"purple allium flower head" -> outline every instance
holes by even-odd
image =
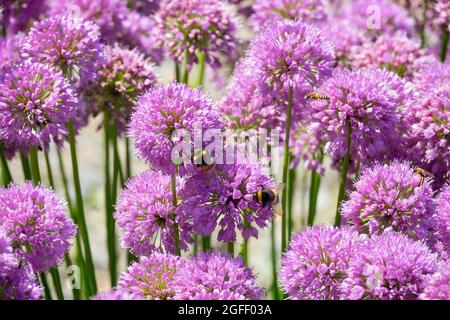
[[[354,170],[355,164],[359,162],[363,165],[368,162],[381,159],[392,153],[392,149],[398,144],[398,135],[395,129],[399,120],[395,109],[402,104],[405,97],[403,80],[393,73],[386,70],[378,70],[362,69],[354,71],[343,69],[337,69],[334,73],[332,78],[329,79],[316,91],[330,98],[312,102],[311,123],[308,129],[324,142],[324,152],[331,155],[334,167],[339,167],[339,163],[343,159],[347,149],[346,138],[350,127],[351,137],[350,152],[351,166],[350,170]]]
[[[367,34],[374,38],[381,34],[388,34],[392,35],[396,32],[401,30],[407,32],[408,35],[416,34],[414,18],[410,16],[407,10],[390,0],[357,0],[355,1],[350,1],[342,8],[341,17],[350,20],[358,28],[367,32]]]
[[[296,19],[312,23],[325,20],[327,16],[324,4],[322,0],[306,0],[302,1],[294,0],[260,0],[254,2],[252,8],[254,12],[250,19],[256,30],[264,26],[267,22],[275,20],[287,19],[296,20]]]
[[[443,261],[439,263],[438,271],[434,274],[425,276],[424,283],[424,288],[422,292],[419,297],[422,300],[450,300],[450,266],[448,261]]]
[[[127,5],[134,10],[147,16],[154,14],[158,9],[160,4],[161,0],[127,0]]]
[[[376,235],[351,257],[347,271],[347,277],[342,283],[341,287],[342,293],[342,298],[354,300],[364,299],[395,300],[410,300],[417,299],[419,295],[424,289],[424,277],[435,272],[437,268],[437,259],[422,242],[415,241],[402,234],[388,231],[380,235]]]
[[[414,65],[414,71],[412,81],[416,88],[423,94],[427,94],[434,90],[434,88],[438,88],[449,82],[450,82],[450,64],[446,63],[447,64],[442,63],[435,58],[429,56],[425,56],[417,61]]]
[[[217,0],[192,0],[188,1],[180,0],[168,0],[160,3],[160,7],[155,16],[157,22],[159,26],[161,39],[171,58],[181,64],[188,54],[188,68],[198,61],[196,53],[204,53],[208,64],[215,68],[220,66],[219,58],[223,56],[227,56],[232,53],[236,45],[237,40],[235,35],[237,30],[237,24],[235,19],[226,7],[223,1]]]
[[[24,152],[28,152],[30,146],[47,150],[52,139],[59,145],[68,136],[67,123],[71,121],[75,122],[76,127],[81,125],[79,117],[82,111],[75,94],[76,89],[66,82],[62,74],[51,67],[41,64],[26,62],[10,69],[0,80],[0,141],[6,141],[7,146],[15,150],[19,149]]]
[[[86,21],[91,21],[100,27],[101,35],[102,40],[107,43],[112,43],[117,40],[125,31],[122,26],[122,23],[126,18],[130,11],[127,7],[124,0],[98,0],[94,1],[90,0],[48,0],[50,3],[50,10],[49,14],[54,15],[72,14],[82,18]]]
[[[19,49],[24,37],[22,33],[16,33],[18,34],[4,38],[0,37],[0,72],[2,73],[7,71],[11,67],[16,64],[20,63],[21,59],[20,58]],[[0,75],[1,80],[2,75]]]
[[[295,105],[302,106],[301,102],[305,94],[311,92],[315,86],[319,84],[326,78],[331,75],[332,69],[335,63],[335,56],[333,44],[325,38],[317,27],[297,21],[282,20],[267,24],[264,29],[255,40],[251,43],[248,55],[253,64],[253,76],[263,94],[268,94],[278,100],[287,99],[289,88],[293,88]]]
[[[128,292],[124,289],[120,289],[114,288],[109,291],[100,293],[90,299],[91,300],[142,300],[142,298]]]
[[[0,0],[0,32],[2,27],[4,28],[3,32],[8,35],[12,35],[19,31],[25,31],[29,26],[31,21],[38,19],[41,14],[44,13],[47,8],[46,1],[40,0],[22,0],[18,1],[4,0]]]
[[[338,228],[322,225],[318,225],[313,227],[309,227],[301,231],[292,238],[289,248],[284,254],[281,262],[280,277],[279,281],[284,291],[288,294],[290,299],[310,300],[325,299],[339,299],[339,286],[345,276],[345,272],[348,266],[349,260],[360,247],[365,240],[353,228],[347,227]]]
[[[201,130],[204,132],[209,129],[222,129],[222,124],[221,115],[218,109],[209,97],[200,89],[193,89],[183,84],[171,83],[165,87],[156,87],[150,90],[140,97],[131,118],[130,124],[129,135],[135,142],[139,157],[145,160],[153,169],[162,171],[164,173],[169,174],[175,172],[176,167],[171,158],[172,149],[176,142],[172,135],[178,129],[190,134],[193,149],[194,132]]]
[[[342,204],[341,211],[346,220],[356,225],[359,231],[371,234],[381,234],[385,230],[391,230],[402,232],[414,239],[427,240],[430,230],[435,227],[432,218],[435,208],[430,179],[421,177],[409,163],[394,161],[389,164],[376,164],[372,167],[362,170],[359,180],[354,183],[355,190],[349,194],[349,199]]]
[[[133,108],[138,96],[152,87],[156,84],[156,79],[154,66],[150,59],[137,51],[123,48],[117,44],[113,46],[105,46],[105,63],[98,69],[96,80],[88,84],[83,92],[84,97],[88,108],[95,115],[102,111],[108,112],[112,122],[118,124],[119,133],[125,132]]]
[[[433,22],[435,25],[440,26],[443,28],[446,28],[447,31],[450,32],[450,2],[447,0],[437,0],[435,6],[434,4],[434,9],[436,17],[435,18]]]
[[[179,208],[182,212],[189,213],[193,219],[194,230],[200,234],[209,235],[219,226],[218,241],[236,241],[236,228],[242,232],[242,236],[246,239],[253,237],[258,238],[257,226],[261,228],[266,227],[274,214],[272,206],[261,206],[254,198],[254,194],[261,189],[274,188],[275,184],[268,172],[268,168],[258,161],[252,158],[236,158],[236,164],[216,165],[208,171],[197,174],[187,178],[183,188],[179,193],[183,200]]]
[[[22,57],[31,61],[50,65],[55,67],[62,71],[65,76],[73,82],[86,83],[94,78],[96,65],[102,63],[102,49],[99,41],[100,35],[98,26],[89,21],[85,21],[81,18],[71,15],[64,15],[47,18],[34,24],[26,38],[21,48],[21,53]]]
[[[191,257],[189,261],[185,264],[183,268],[179,268],[175,277],[174,287],[176,292],[174,299],[187,300],[255,300],[264,298],[264,290],[257,286],[256,279],[250,268],[246,267],[240,258],[231,258],[228,256],[215,251],[207,253],[201,252],[195,257]]]
[[[414,71],[410,69],[414,62],[424,56],[424,51],[420,47],[420,43],[407,37],[406,33],[402,32],[399,32],[393,35],[391,34],[384,34],[379,37],[373,42],[368,41],[359,46],[353,46],[349,58],[352,69],[365,68],[365,67],[374,69],[381,68],[387,69],[396,73],[403,77],[404,76],[411,76]]]
[[[251,59],[245,58],[238,62],[235,68],[232,79],[226,90],[226,95],[219,104],[219,107],[224,116],[228,128],[248,130],[260,128],[273,129],[280,125],[281,117],[281,110],[271,98],[261,94],[257,84],[254,80],[253,73],[253,67]]]
[[[42,295],[42,289],[37,282],[28,263],[21,263],[15,254],[10,244],[10,240],[5,235],[1,229],[0,232],[0,300],[38,300]]]
[[[443,187],[441,192],[437,197],[437,206],[436,210],[435,217],[437,221],[437,235],[439,240],[442,244],[447,256],[450,255],[450,185],[448,184]]]
[[[141,257],[140,261],[134,263],[128,268],[127,272],[122,273],[118,283],[118,289],[140,298],[152,300],[165,300],[172,299],[175,294],[175,286],[174,279],[177,272],[186,268],[184,262],[181,258],[169,254],[165,254],[157,252],[153,252],[149,257]]]
[[[432,173],[435,179],[434,184],[437,188],[441,186],[450,179],[450,148],[449,144],[450,138],[450,85],[448,82],[427,91],[420,92],[421,95],[418,100],[409,107],[404,109],[402,115],[408,129],[408,137],[409,141],[411,158],[420,166]]]
[[[191,234],[192,222],[188,215],[175,212],[175,208],[172,202],[172,196],[170,186],[170,177],[158,172],[149,170],[128,181],[125,189],[120,196],[117,204],[115,217],[122,232],[122,243],[124,247],[129,248],[138,255],[148,255],[155,250],[161,250],[164,248],[166,252],[175,253],[175,227],[178,227],[180,235],[180,245],[181,249],[187,249],[187,243],[192,242]],[[183,186],[183,181],[177,181],[177,190]]]
[[[12,184],[6,188],[0,189],[0,229],[10,238],[14,251],[22,260],[27,261],[31,264],[35,272],[44,272],[50,268],[57,266],[71,246],[70,241],[76,232],[76,228],[71,219],[67,217],[66,212],[67,210],[65,202],[51,190],[39,186],[35,187],[30,183],[21,186]]]

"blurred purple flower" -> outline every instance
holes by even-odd
[[[422,300],[450,300],[450,266],[448,261],[443,261],[439,263],[438,271],[434,274],[425,276],[424,281],[424,289],[419,298]]]
[[[437,206],[435,216],[437,223],[437,236],[441,245],[443,246],[441,254],[447,258],[449,258],[450,252],[450,184],[446,184],[442,189],[440,193],[437,197]]]
[[[3,73],[13,66],[21,62],[19,51],[21,45],[24,37],[22,33],[19,33],[12,36],[9,36],[5,38],[1,37],[0,38],[0,82],[3,75]]]
[[[23,260],[31,264],[35,272],[44,272],[50,268],[57,266],[62,260],[65,254],[70,248],[70,243],[71,239],[76,233],[76,227],[70,218],[66,217],[67,209],[65,202],[51,190],[40,186],[36,187],[29,183],[21,186],[12,184],[6,188],[0,189],[0,229],[11,239],[11,243],[15,253]]]
[[[142,300],[142,298],[128,292],[124,289],[120,289],[114,288],[110,290],[110,291],[98,293],[97,295],[89,299],[92,300],[108,300],[112,301],[119,300]]]
[[[0,31],[2,31],[2,27],[4,28],[3,33],[11,36],[20,31],[25,31],[29,27],[31,22],[38,19],[47,9],[46,1],[40,0],[24,0],[18,1],[4,0],[0,0]]]
[[[257,286],[256,279],[250,268],[246,267],[240,258],[231,258],[218,252],[205,253],[201,252],[196,256],[191,258],[182,268],[178,268],[174,283],[175,293],[174,299],[185,300],[257,300],[264,298],[264,290]]]
[[[372,300],[415,300],[424,291],[424,277],[434,273],[437,268],[437,260],[435,255],[431,254],[428,248],[423,243],[414,241],[404,235],[393,232],[386,232],[380,236],[376,235],[351,257],[347,271],[347,277],[342,283],[341,287],[342,293],[342,298],[353,300],[367,299]]]
[[[292,238],[289,248],[284,254],[281,263],[281,268],[279,274],[279,281],[284,291],[288,294],[290,299],[309,300],[330,299],[335,300],[340,298],[339,285],[345,277],[350,258],[358,251],[365,240],[353,228],[347,227],[338,228],[322,225],[318,225],[313,227],[309,227],[301,231]]]

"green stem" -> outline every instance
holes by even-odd
[[[64,258],[66,267],[67,268],[73,265],[72,261],[69,254],[67,253],[66,253]],[[76,300],[80,300],[80,290],[75,288],[72,288],[73,299]]]
[[[197,256],[198,250],[199,248],[198,247],[199,237],[196,235],[194,235],[193,251],[192,254],[193,256]]]
[[[187,85],[189,81],[189,73],[188,69],[189,57],[189,53],[186,49],[185,54],[185,56],[183,70],[182,78],[181,79],[182,83],[186,84]]]
[[[291,169],[289,170],[288,179],[288,184],[287,188],[288,192],[288,205],[287,203],[288,209],[288,241],[290,241],[293,230],[293,223],[294,225],[293,218],[293,199],[295,192],[295,186],[297,173],[296,175],[296,169]]]
[[[227,250],[231,257],[234,257],[234,242],[227,242]]]
[[[138,261],[138,257],[135,256],[132,252],[128,251],[127,252],[127,264],[128,266],[132,264],[133,262],[137,262]]]
[[[47,282],[46,274],[45,273],[41,273],[39,276],[40,281],[44,289],[44,295],[46,300],[52,300],[52,297],[50,289],[48,285],[48,280]]]
[[[289,168],[289,155],[290,157],[289,144],[292,112],[293,98],[293,90],[292,85],[289,89],[288,104],[286,119],[286,126],[285,133],[284,150],[283,173],[283,177],[282,179],[285,186],[282,193],[282,221],[281,244],[281,252],[284,252],[287,246],[287,199],[287,188]]]
[[[54,189],[55,189],[54,178],[53,180],[53,175],[52,171],[49,157],[48,152],[44,152],[45,158],[45,160],[47,172],[49,183],[50,186]]]
[[[202,236],[202,251],[206,252],[207,251],[211,249],[211,237],[209,236]]]
[[[31,181],[32,180],[30,164],[27,156],[21,153],[20,154],[20,158],[23,170],[25,180],[27,181]]]
[[[171,186],[170,184],[172,195],[172,200],[174,207],[177,207],[178,203],[177,198],[176,183],[176,179],[177,171],[179,170],[177,170],[171,174]],[[174,238],[176,255],[181,256],[180,244],[178,243],[180,242],[178,225],[174,224],[175,233]]]
[[[345,199],[346,195],[346,186],[347,174],[350,160],[351,142],[351,135],[352,131],[349,119],[347,119],[346,122],[347,131],[346,140],[346,145],[347,149],[344,157],[341,170],[339,190],[338,197],[336,212],[335,221],[335,226],[340,226],[341,216],[340,212],[340,208],[341,202]]]
[[[429,1],[428,0],[424,0],[423,3],[424,7],[423,10],[422,23],[420,27],[420,32],[421,46],[423,49],[426,45],[426,28],[428,17],[427,12],[428,14],[428,7],[429,7],[428,3]]]
[[[280,293],[278,288],[277,277],[277,254],[276,247],[275,226],[275,220],[272,220],[271,229],[271,251],[272,273],[272,297],[275,301],[276,300],[280,299]]]
[[[79,227],[85,253],[84,259],[85,257],[86,267],[88,272],[87,276],[89,277],[90,282],[91,290],[90,294],[95,295],[97,292],[97,288],[94,265],[92,257],[87,226],[85,218],[83,199],[79,174],[77,156],[75,137],[74,129],[72,123],[68,123],[69,135],[69,139],[72,164],[73,177],[76,197],[77,209],[77,216],[79,224]]]
[[[308,218],[307,222],[308,226],[312,226],[314,223],[315,218],[317,209],[317,202],[319,190],[321,182],[321,177],[316,170],[312,170],[311,173],[311,179],[309,197],[309,203]],[[323,161],[323,152],[319,150],[319,161],[321,165]]]
[[[0,185],[6,186],[7,185],[11,182],[12,182],[12,178],[10,170],[6,159],[3,152],[3,148],[0,147],[0,155],[2,170],[2,179],[0,183],[2,183]]]
[[[240,254],[245,265],[248,265],[248,239],[244,239],[242,244],[241,246],[241,250]]]
[[[113,165],[113,181],[111,191],[111,206],[110,208],[111,212],[109,225],[110,231],[109,229],[110,236],[109,240],[110,242],[109,244],[111,252],[110,266],[111,276],[111,282],[112,286],[115,286],[117,282],[117,260],[116,243],[114,214],[114,208],[116,203],[118,190],[118,180],[120,169],[120,159],[118,150],[117,137],[117,122],[112,127],[111,136],[113,147],[114,154]]]
[[[205,54],[201,52],[197,52],[199,70],[198,71],[198,76],[195,87],[202,86],[203,86],[204,81],[205,67],[206,66],[205,61]]]
[[[179,83],[181,78],[180,75],[180,64],[176,62],[175,63],[175,74],[176,82],[178,82]]]
[[[441,45],[440,52],[440,59],[442,63],[444,63],[446,59],[447,51],[449,40],[450,34],[446,26],[443,26],[442,29]]]
[[[65,300],[62,288],[61,281],[58,269],[55,267],[50,269],[50,273],[53,281],[54,286],[58,300]]]
[[[39,185],[41,178],[40,170],[39,166],[37,150],[33,145],[31,148],[30,146],[30,154],[31,170],[32,180],[34,185]]]
[[[130,141],[128,137],[126,137],[125,140],[126,161],[126,169],[125,173],[126,175],[126,179],[127,179],[131,178],[132,174],[131,163],[131,152]]]

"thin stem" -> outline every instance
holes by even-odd
[[[198,247],[199,237],[196,235],[194,235],[193,250],[192,254],[193,256],[197,256],[198,251]]]
[[[441,43],[440,54],[440,59],[442,63],[444,63],[446,59],[447,51],[449,40],[450,34],[446,26],[443,26],[442,29]]]
[[[345,199],[346,193],[346,186],[347,174],[350,160],[351,140],[351,132],[352,132],[349,119],[347,119],[346,122],[347,132],[346,139],[346,143],[347,149],[343,161],[341,170],[339,190],[338,197],[336,212],[335,221],[335,226],[340,226],[341,217],[340,212],[340,208],[341,202]]]
[[[183,72],[181,80],[183,84],[188,84],[189,80],[189,69],[188,71],[189,56],[190,56],[188,51],[186,49],[185,54],[185,56],[183,68]]]
[[[73,265],[72,259],[71,259],[69,254],[67,252],[64,257],[66,268],[68,268]],[[80,290],[75,288],[72,288],[73,299],[76,300],[80,300]]]
[[[245,265],[248,265],[248,239],[244,239],[242,244],[241,246],[241,250],[240,254]]]
[[[126,169],[125,173],[126,179],[127,179],[131,178],[132,174],[131,163],[131,152],[130,141],[128,137],[126,137],[125,140],[126,161]]]
[[[234,257],[234,242],[227,242],[227,250],[231,257]]]
[[[31,170],[32,180],[34,185],[39,185],[41,178],[40,170],[39,165],[38,159],[37,150],[33,145],[30,149],[30,154]]]
[[[280,297],[280,293],[278,288],[277,277],[277,252],[276,247],[275,226],[275,220],[272,220],[271,229],[271,251],[272,273],[272,295],[273,299],[278,300]]]
[[[180,80],[180,64],[177,62],[175,62],[175,74],[176,82],[178,82],[179,84]]]
[[[177,198],[176,183],[176,178],[177,172],[173,172],[171,175],[171,183],[172,201],[175,208],[178,204]],[[174,224],[175,233],[174,236],[175,247],[176,255],[181,256],[180,243],[179,245],[180,240],[179,233],[178,225]]]
[[[205,70],[205,53],[199,52],[196,53],[196,54],[198,58],[198,64],[199,68],[198,71],[198,75],[197,80],[195,85],[196,87],[201,86],[203,86]]]
[[[420,27],[420,32],[421,46],[423,49],[426,45],[426,28],[428,17],[428,9],[429,5],[428,0],[424,0],[423,3],[424,8],[423,9],[422,23]]]
[[[203,236],[202,239],[202,251],[207,251],[211,249],[211,237],[209,236]]]
[[[27,156],[21,153],[20,152],[20,157],[23,170],[25,180],[27,181],[31,181],[32,180],[30,164]]]
[[[308,218],[307,222],[308,226],[312,226],[314,224],[315,216],[316,216],[317,204],[318,194],[321,182],[321,177],[316,170],[312,170],[311,173],[311,179],[309,197],[309,203]],[[323,152],[319,150],[319,161],[322,165],[323,159]]]
[[[293,230],[293,223],[294,225],[293,216],[293,198],[295,193],[294,190],[295,190],[296,176],[297,176],[296,169],[291,169],[289,170],[288,179],[288,206],[288,241],[290,241]]]
[[[58,300],[65,300],[62,288],[61,281],[58,269],[56,267],[50,269],[50,273],[53,281],[54,286]]]
[[[95,295],[97,292],[97,287],[95,275],[95,270],[90,246],[87,226],[85,218],[83,199],[80,180],[79,176],[76,146],[74,129],[72,123],[68,123],[69,135],[69,139],[72,164],[73,177],[76,197],[77,207],[77,216],[79,224],[79,227],[85,253],[85,258],[86,266],[90,280],[91,290],[90,294]]]
[[[111,253],[110,258],[111,285],[115,286],[117,282],[117,259],[115,229],[115,223],[113,215],[114,213],[114,207],[116,203],[118,190],[118,178],[120,169],[120,160],[118,152],[117,137],[117,123],[112,125],[111,138],[113,146],[114,155],[113,164],[113,181],[111,189],[111,200],[110,212],[109,219],[110,217],[109,226],[109,249]],[[109,165],[109,161],[107,164]]]
[[[53,175],[52,171],[49,157],[48,152],[44,152],[45,157],[45,161],[46,165],[48,179],[49,181],[49,185],[54,189],[55,189],[54,178],[53,180]]]
[[[44,289],[44,295],[46,300],[52,300],[52,297],[50,289],[48,285],[48,280],[47,282],[46,274],[45,273],[41,273],[39,276],[40,281]]]
[[[292,85],[289,89],[288,104],[286,119],[286,126],[285,133],[284,150],[283,173],[283,182],[285,186],[282,193],[282,221],[281,244],[281,252],[284,252],[287,246],[287,199],[287,188],[289,169],[289,155],[290,157],[289,144],[292,112],[293,98],[293,90]]]
[[[3,148],[1,146],[0,148],[0,155],[2,170],[2,176],[1,185],[5,186],[9,184],[12,180],[12,178],[10,170],[6,159],[3,152]]]

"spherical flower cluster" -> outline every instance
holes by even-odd
[[[433,23],[438,26],[440,26],[450,32],[450,4],[448,1],[444,0],[437,0],[435,6],[434,4],[434,9],[436,16],[434,19]]]
[[[287,19],[296,20],[296,19],[308,22],[316,22],[325,20],[327,16],[324,4],[322,0],[307,0],[303,1],[293,0],[281,0],[277,1],[269,0],[261,0],[259,1],[255,1],[252,7],[254,12],[250,19],[256,29],[260,29],[265,24],[270,21],[275,20]]]
[[[175,294],[174,283],[174,278],[177,272],[185,268],[184,262],[180,257],[154,252],[148,257],[141,257],[140,261],[132,264],[128,269],[126,273],[122,273],[118,283],[118,290],[125,292],[139,298],[153,300],[163,300],[172,299]]]
[[[414,85],[421,94],[427,94],[434,90],[434,88],[438,88],[442,86],[450,81],[450,64],[446,64],[442,63],[435,58],[428,56],[426,56],[416,61],[413,67],[414,71],[412,81]]]
[[[150,90],[140,97],[131,118],[130,124],[129,135],[134,141],[140,157],[149,163],[152,168],[167,174],[175,172],[176,165],[171,161],[172,149],[177,141],[171,135],[179,133],[189,133],[193,151],[194,134],[201,129],[203,133],[210,129],[222,129],[221,115],[209,96],[200,89],[193,89],[185,85],[173,82],[165,87],[157,87]]]
[[[322,225],[318,225],[313,227],[308,227],[297,234],[292,238],[289,249],[284,254],[281,262],[280,277],[280,283],[285,292],[288,294],[290,299],[310,300],[325,299],[339,299],[340,295],[339,286],[345,277],[349,260],[361,246],[365,240],[356,231],[349,227],[337,228]]]
[[[409,39],[405,33],[400,32],[393,35],[389,34],[384,34],[379,37],[373,42],[365,42],[359,46],[353,46],[349,58],[352,69],[365,68],[365,67],[375,69],[380,68],[384,68],[394,72],[401,76],[411,76],[414,71],[410,69],[414,62],[424,56],[424,52],[420,47],[420,43],[412,39]]]
[[[153,64],[150,59],[137,51],[124,48],[116,44],[115,46],[105,46],[105,63],[98,70],[95,82],[89,83],[83,93],[87,106],[95,115],[102,111],[108,112],[110,122],[118,124],[119,133],[125,131],[135,103],[137,96],[148,90],[156,84],[156,78]]]
[[[160,3],[160,7],[155,16],[160,29],[161,39],[171,58],[181,64],[187,56],[187,64],[189,68],[198,61],[197,53],[201,53],[205,54],[206,62],[210,65],[215,68],[220,66],[219,58],[222,56],[229,56],[233,51],[237,41],[235,36],[237,29],[237,25],[234,18],[224,5],[223,1],[215,0],[193,0],[189,1],[177,0],[168,0]]]
[[[130,248],[136,255],[149,255],[155,250],[160,250],[165,249],[166,252],[175,253],[175,245],[174,241],[177,227],[180,236],[180,240],[179,244],[182,249],[187,249],[187,243],[192,242],[191,236],[192,222],[187,216],[180,213],[175,214],[175,207],[173,203],[170,185],[170,177],[159,172],[151,171],[147,171],[128,181],[125,189],[120,196],[117,204],[115,217],[122,232],[122,243],[125,248]],[[177,184],[177,189],[179,189],[184,185],[179,180]]]
[[[232,79],[226,90],[226,94],[219,105],[220,110],[223,114],[228,128],[248,130],[261,128],[272,129],[280,126],[281,118],[281,110],[272,99],[262,94],[253,78],[252,60],[248,59],[242,59],[235,68]]]
[[[38,18],[47,8],[45,1],[39,0],[32,0],[12,1],[2,0],[0,3],[0,24],[4,29],[4,34],[12,35],[20,31],[25,31],[29,26],[30,22]]]
[[[0,300],[38,300],[42,295],[42,289],[37,282],[34,275],[31,270],[31,269],[27,263],[21,263],[14,253],[9,240],[5,235],[1,229],[0,230]]]
[[[177,270],[177,274],[174,283],[174,287],[176,292],[175,299],[186,300],[255,300],[264,298],[264,291],[257,286],[255,277],[250,269],[246,267],[240,258],[231,258],[218,252],[202,253],[195,257],[191,257],[184,267]]]
[[[180,192],[183,202],[179,208],[182,212],[189,213],[193,219],[194,231],[204,235],[210,235],[219,225],[218,241],[236,241],[236,228],[242,232],[242,236],[246,239],[253,237],[257,238],[258,234],[257,226],[261,228],[265,227],[274,216],[273,207],[269,205],[262,206],[255,198],[255,194],[260,190],[274,188],[275,184],[269,174],[268,169],[260,162],[251,158],[236,158],[234,164],[216,165],[207,171],[192,176],[186,179],[185,186]]]
[[[359,161],[361,165],[370,161],[383,159],[391,154],[398,144],[398,135],[395,129],[398,122],[397,108],[402,105],[404,96],[404,82],[396,75],[386,70],[377,70],[361,69],[354,71],[343,69],[337,69],[334,73],[332,78],[328,79],[317,91],[328,98],[312,102],[311,123],[308,129],[324,143],[324,152],[332,156],[333,165],[339,167],[348,147],[347,142],[347,136],[350,135],[350,169],[354,168]]]
[[[71,246],[70,241],[76,232],[76,228],[73,222],[66,215],[67,209],[65,203],[52,190],[46,189],[40,186],[35,187],[30,183],[21,186],[13,184],[6,188],[0,190],[0,229],[11,239],[11,243],[14,251],[20,259],[28,262],[32,265],[34,272],[44,272],[50,268],[57,266]]]
[[[313,88],[330,75],[335,62],[335,55],[332,43],[325,38],[317,27],[297,21],[282,20],[267,25],[259,35],[251,44],[249,51],[249,55],[253,61],[254,68],[253,76],[263,94],[268,93],[276,99],[287,99],[289,88],[293,88],[296,102],[307,93],[311,92]]]
[[[349,2],[342,8],[342,18],[347,19],[353,23],[358,28],[364,31],[373,38],[376,38],[378,35],[385,34],[393,35],[396,31],[404,31],[409,35],[415,34],[415,22],[406,9],[405,9],[391,0],[358,0]]]
[[[126,291],[127,290],[114,288],[109,291],[100,293],[90,299],[91,300],[142,300],[142,297],[139,297]]]
[[[389,229],[404,233],[414,239],[426,240],[430,235],[430,231],[435,227],[432,218],[435,208],[430,178],[424,178],[414,171],[413,167],[408,163],[395,161],[389,164],[376,164],[372,167],[364,169],[361,173],[360,179],[354,183],[354,191],[350,193],[349,198],[342,206],[341,211],[346,220],[355,224],[360,231],[372,234],[381,234],[385,230]]]
[[[22,57],[31,61],[50,65],[55,67],[62,71],[65,76],[73,82],[78,82],[85,83],[94,78],[96,65],[102,62],[102,52],[99,40],[100,34],[97,26],[93,23],[71,15],[66,15],[47,18],[34,24],[24,41],[21,50]]]
[[[54,70],[49,66],[30,62],[26,62],[10,69],[0,80],[0,141],[5,141],[6,145],[14,150],[18,149],[26,153],[31,146],[41,149],[47,149],[52,139],[58,144],[68,137],[67,123],[71,121],[79,123],[80,107],[75,92],[75,88],[68,84],[61,73]]]
[[[438,270],[435,274],[425,276],[424,281],[424,287],[423,292],[419,295],[420,299],[425,300],[450,300],[450,267],[448,262],[444,261],[439,264]]]
[[[7,71],[11,67],[16,64],[20,63],[21,59],[20,58],[19,49],[23,40],[23,33],[19,33],[12,36],[5,38],[0,37],[0,80],[3,73]]]
[[[445,185],[440,193],[437,198],[437,206],[435,216],[437,223],[437,236],[443,247],[447,256],[450,255],[450,184]]]
[[[385,232],[384,234],[375,236],[356,252],[350,260],[346,278],[342,283],[341,287],[342,293],[342,298],[354,300],[364,299],[395,300],[410,300],[417,299],[424,289],[424,277],[434,273],[437,268],[437,260],[435,255],[431,254],[429,250],[423,243],[414,241],[404,235],[393,232]]]
[[[410,108],[406,108],[403,113],[404,120],[408,129],[408,136],[410,147],[411,158],[419,165],[433,174],[435,178],[435,186],[438,187],[443,185],[450,177],[450,149],[449,145],[450,137],[450,84],[446,83],[428,92],[423,92],[421,97]]]

